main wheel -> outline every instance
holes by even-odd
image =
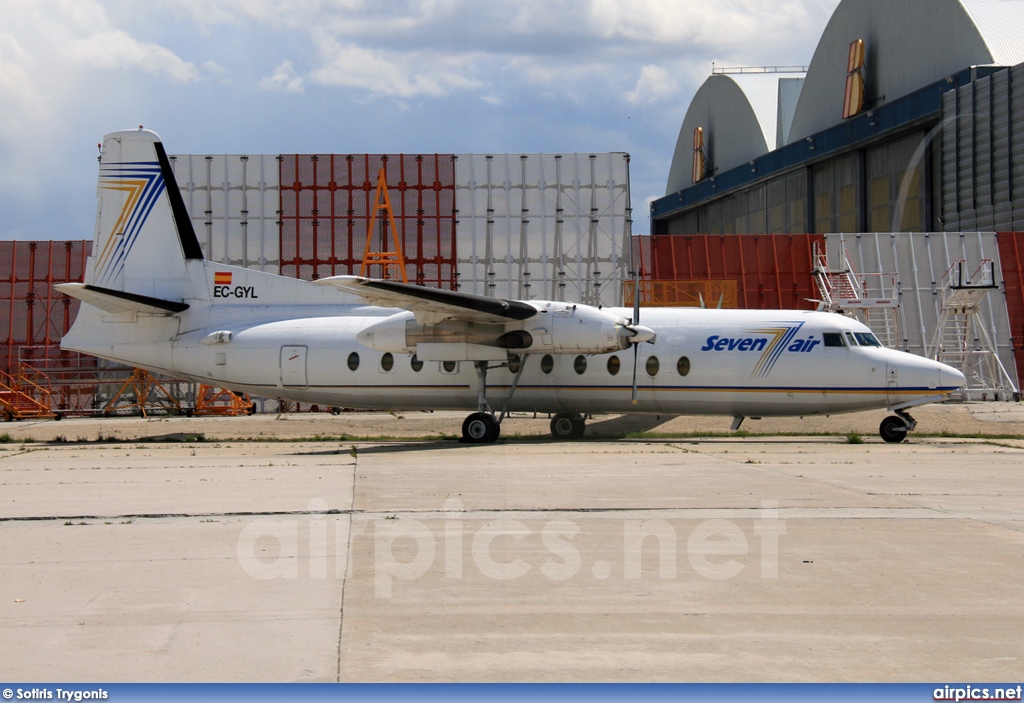
[[[558,413],[552,419],[550,425],[550,430],[553,437],[557,439],[568,440],[572,440],[581,438],[585,431],[585,422],[582,416],[578,413]]]
[[[895,415],[886,417],[881,423],[879,429],[879,434],[884,441],[891,443],[897,443],[901,442],[906,438],[908,431],[905,421],[901,418]]]
[[[492,443],[496,441],[500,433],[500,426],[494,417],[488,413],[478,412],[470,415],[463,422],[462,429],[463,441],[470,443]]]

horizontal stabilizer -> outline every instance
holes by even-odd
[[[58,291],[92,305],[112,314],[117,314],[131,311],[155,314],[171,314],[183,312],[189,308],[188,304],[178,301],[170,301],[157,298],[80,283],[66,283],[54,286]]]
[[[455,318],[480,322],[503,323],[528,319],[537,314],[537,308],[520,301],[498,299],[478,295],[438,289],[363,277],[346,275],[327,278],[314,281],[320,285],[332,286],[359,296],[370,304],[385,307],[396,307],[411,311],[421,323],[430,324],[449,318]]]

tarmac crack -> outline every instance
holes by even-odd
[[[68,515],[0,516],[0,522],[29,522],[101,520],[105,521],[126,520],[197,518],[339,516],[365,520],[406,518],[415,519],[450,519],[456,516],[467,519],[490,519],[498,517],[516,517],[526,519],[537,516],[564,514],[617,518],[631,515],[658,516],[679,519],[733,518],[740,519],[756,519],[762,515],[764,508],[751,506],[739,507],[693,507],[549,508],[514,508],[474,509],[450,511],[434,509],[425,510],[337,509],[313,510],[136,513],[109,515],[88,514]],[[938,507],[903,505],[879,507],[775,508],[778,517],[784,519],[908,519],[982,519],[978,516],[989,512],[984,510],[952,510]],[[1019,511],[1009,510],[1002,519],[1016,520],[1020,518]]]

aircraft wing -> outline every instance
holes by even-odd
[[[420,324],[434,324],[450,318],[486,323],[504,323],[528,319],[537,314],[537,309],[525,302],[492,298],[478,295],[431,288],[383,280],[347,275],[318,279],[316,284],[331,286],[356,295],[372,305],[401,308],[413,312]]]

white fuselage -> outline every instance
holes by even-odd
[[[876,408],[906,406],[945,395],[962,385],[962,376],[942,364],[907,353],[871,346],[851,345],[853,334],[869,332],[863,324],[839,315],[815,312],[644,308],[643,323],[658,333],[655,343],[638,345],[638,401],[631,403],[634,349],[579,357],[572,354],[530,354],[509,408],[516,411],[645,412],[747,416],[828,414]],[[423,361],[414,368],[412,354],[390,354],[360,344],[357,334],[401,311],[363,306],[335,308],[330,316],[312,309],[289,309],[289,319],[273,319],[273,309],[235,304],[228,307],[210,306],[205,327],[160,341],[81,350],[113,360],[259,396],[344,407],[394,409],[476,409],[477,370],[472,362]],[[487,401],[501,409],[515,375],[505,367],[489,371]],[[841,333],[845,346],[824,346],[825,333]],[[605,310],[613,315],[630,316],[631,310]]]

